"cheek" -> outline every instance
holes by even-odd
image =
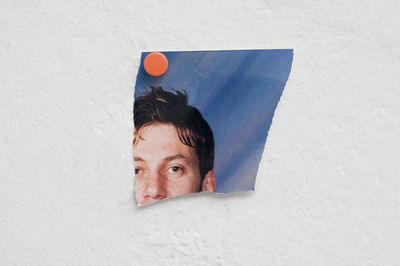
[[[198,192],[200,186],[200,182],[199,178],[196,178],[192,176],[185,176],[187,177],[182,177],[179,179],[168,182],[168,192],[169,196],[173,196],[185,194]]]
[[[139,178],[135,177],[134,181],[135,179],[134,185],[136,198],[139,199],[143,198],[144,186],[144,181]]]

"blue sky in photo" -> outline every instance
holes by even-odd
[[[159,77],[152,77],[145,72],[143,62],[148,52],[142,53],[141,62],[138,73],[135,88],[135,94],[142,94],[150,85],[161,86],[166,90],[185,89],[189,97],[189,104],[197,108],[209,124],[213,131],[215,140],[215,153],[214,170],[216,174],[217,186],[217,192],[224,193],[254,190],[256,176],[273,116],[292,67],[293,49],[284,49],[282,50],[245,50],[223,51],[203,51],[161,52],[167,57],[169,64],[167,72]]]

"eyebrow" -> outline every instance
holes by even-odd
[[[164,163],[172,161],[178,159],[183,159],[187,164],[192,165],[191,163],[184,155],[180,154],[176,154],[176,155],[169,156],[164,158],[163,161]],[[145,162],[147,161],[140,157],[134,157],[134,161],[137,162]]]
[[[134,157],[134,161],[139,161],[137,162],[141,161],[139,162],[145,162],[145,160],[143,158],[139,157]]]
[[[168,162],[178,159],[183,159],[187,164],[191,165],[191,164],[187,158],[181,154],[177,154],[175,155],[169,156],[164,158],[163,161],[164,162]]]

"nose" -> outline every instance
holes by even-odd
[[[144,198],[151,201],[154,200],[161,200],[167,197],[165,180],[158,173],[154,173],[152,174],[147,176],[146,181],[146,183],[144,193]]]

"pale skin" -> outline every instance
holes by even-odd
[[[175,127],[171,124],[164,124],[156,123],[145,127],[140,132],[140,137],[134,145],[135,183],[135,192],[137,201],[139,206],[143,206],[169,197],[202,191],[214,192],[216,188],[215,175],[213,170],[209,170],[202,182],[200,177],[199,161],[195,149],[184,144],[180,140]]]

